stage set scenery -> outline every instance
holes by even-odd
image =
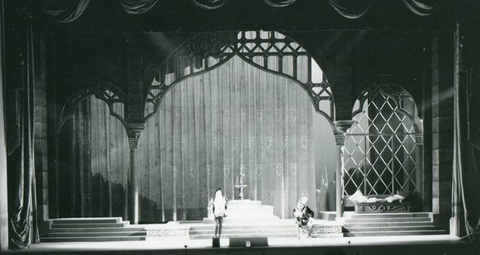
[[[0,171],[2,182],[0,213],[8,214],[8,221],[0,224],[0,237],[4,251],[6,232],[10,249],[24,249],[38,243],[137,241],[207,241],[210,247],[267,247],[287,240],[295,245],[314,245],[316,240],[373,237],[407,236],[441,238],[445,240],[475,240],[480,212],[476,205],[480,141],[476,98],[480,95],[473,83],[479,80],[476,45],[478,41],[471,29],[460,21],[443,23],[426,18],[443,11],[435,1],[411,0],[398,1],[395,6],[411,18],[398,30],[396,21],[370,27],[366,22],[392,7],[373,5],[369,1],[353,4],[338,0],[325,1],[322,6],[339,21],[338,30],[299,22],[299,27],[258,21],[258,26],[242,21],[223,24],[214,17],[201,26],[194,22],[178,23],[173,18],[182,8],[203,13],[219,13],[230,4],[240,6],[232,0],[191,0],[188,8],[169,1],[149,0],[136,1],[120,0],[101,4],[86,0],[58,1],[20,1],[16,4],[0,0],[2,15],[2,60],[5,119],[0,128],[5,127],[5,171]],[[305,5],[294,0],[265,0],[260,3],[266,11],[281,11]],[[114,17],[129,16],[128,21],[114,22],[112,17],[97,18],[108,6],[114,6]],[[153,18],[165,4],[173,11],[156,23]],[[416,22],[423,25],[419,28],[409,27]]]

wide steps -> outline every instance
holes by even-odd
[[[346,214],[345,217],[347,217],[351,219],[357,219],[376,218],[378,219],[383,218],[428,218],[430,217],[429,213],[371,213],[367,214]]]
[[[49,233],[48,237],[78,237],[87,236],[91,237],[100,236],[146,236],[148,232],[144,231],[124,231],[122,232],[59,232]]]
[[[373,231],[353,232],[349,232],[345,233],[345,236],[351,237],[358,236],[400,236],[421,235],[440,235],[447,234],[447,231],[443,230],[437,230],[439,229],[435,230],[414,230],[392,231]]]
[[[382,213],[380,214],[352,214],[346,215],[344,229],[345,236],[353,237],[354,236],[393,236],[416,235],[435,235],[446,234],[445,230],[436,229],[429,213]]]
[[[373,218],[361,218],[349,219],[345,219],[345,223],[347,224],[352,223],[361,223],[370,222],[374,223],[389,222],[431,222],[431,218],[420,217],[402,218],[398,217],[390,218],[375,218],[371,217]]]
[[[296,232],[294,233],[280,233],[274,232],[254,233],[223,233],[222,231],[221,238],[225,238],[246,237],[254,237],[283,238],[296,238]],[[192,235],[191,234],[190,239],[209,239],[213,237],[214,236],[214,232],[213,231],[209,234],[201,235]]]
[[[113,228],[97,227],[94,227],[90,228],[54,228],[50,229],[50,233],[67,232],[111,232]],[[126,232],[133,231],[143,231],[146,229],[139,227],[120,227],[122,228],[116,227],[118,228],[114,228],[115,232],[121,232],[128,231]]]
[[[273,232],[278,233],[283,233],[290,232],[295,233],[296,229],[289,228],[285,228],[271,229],[263,228],[265,229],[237,229],[229,231],[222,230],[222,233],[229,234],[227,233],[237,234],[260,233],[269,233]],[[204,229],[206,230],[190,230],[190,235],[195,235],[197,234],[202,235],[207,234],[214,233],[214,230],[210,229],[208,230]]]
[[[43,242],[93,242],[126,241],[142,241],[146,240],[146,236],[106,236],[100,237],[96,236],[90,237],[83,236],[81,237],[45,237],[41,238],[42,243]]]
[[[100,218],[63,218],[53,219],[51,220],[53,224],[71,224],[90,223],[94,223],[98,224],[103,223],[117,223],[122,222],[122,218],[118,217],[108,218],[104,218],[98,217]]]
[[[83,223],[79,224],[71,223],[69,224],[52,224],[51,227],[54,228],[120,228],[128,226],[128,223]]]
[[[131,227],[127,221],[124,221],[120,218],[66,218],[62,219],[52,219],[50,225],[49,233],[45,237],[41,237],[41,242],[94,242],[117,241],[139,241],[146,240],[147,232],[144,228],[136,227]]]

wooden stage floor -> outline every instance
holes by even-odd
[[[159,241],[100,242],[68,242],[33,244],[30,249],[16,251],[12,250],[1,253],[8,254],[126,254],[243,254],[256,254],[260,255],[277,254],[289,254],[300,255],[304,254],[329,255],[371,255],[380,254],[391,255],[402,254],[406,255],[415,254],[427,255],[431,254],[448,255],[480,255],[480,243],[463,241],[458,238],[447,235],[431,236],[352,237],[336,238],[314,238],[310,239],[274,238],[268,238],[268,247],[229,247],[229,238],[221,239],[221,248],[212,248],[212,240],[189,240],[167,239]]]

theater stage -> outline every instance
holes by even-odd
[[[390,255],[403,254],[418,254],[427,255],[432,254],[451,255],[464,254],[469,255],[480,254],[479,243],[463,241],[458,238],[447,235],[433,235],[431,236],[403,236],[381,237],[358,237],[301,239],[291,238],[268,238],[268,247],[229,247],[229,238],[221,239],[221,248],[213,248],[211,240],[203,239],[195,240],[191,239],[181,240],[172,238],[159,241],[134,241],[112,242],[68,242],[33,244],[29,250],[4,252],[6,254],[94,254],[264,254],[292,254],[299,255],[304,254],[331,255],[335,254],[340,255],[386,254]]]

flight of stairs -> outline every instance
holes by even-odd
[[[245,223],[232,224],[224,223],[222,229],[222,238],[243,237],[257,237],[280,238],[296,238],[297,234],[297,229],[295,223],[292,221],[279,221],[279,222],[275,224],[267,223],[243,224]],[[214,224],[204,224],[200,223],[198,224],[191,224],[191,227],[189,233],[191,239],[208,239],[214,237]]]
[[[438,229],[435,227],[430,214],[428,213],[394,213],[362,214],[345,214],[344,232],[345,236],[393,236],[416,235],[431,235],[448,234],[447,231]]]
[[[250,200],[230,200],[227,206],[227,217],[224,218],[222,230],[222,237],[226,238],[235,237],[268,237],[283,238],[296,237],[297,229],[293,220],[280,220],[273,212],[273,206],[267,205],[262,205],[262,201]],[[194,223],[190,225],[191,227],[189,234],[191,239],[207,239],[214,236],[214,220],[210,218],[204,218],[202,222]]]
[[[50,220],[50,226],[49,233],[45,236],[40,238],[42,242],[94,242],[117,241],[137,241],[146,240],[146,231],[143,227],[130,226],[128,221],[124,221],[120,218],[67,218],[63,219],[54,219]]]

